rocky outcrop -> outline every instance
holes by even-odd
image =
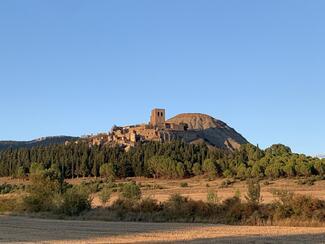
[[[180,138],[189,143],[196,143],[199,141],[203,141],[212,146],[220,148],[227,148],[231,150],[234,150],[239,148],[241,144],[245,144],[249,142],[240,134],[230,127],[225,123],[210,116],[205,114],[195,113],[183,113],[185,114],[180,114],[166,121],[170,123],[183,124],[187,124],[187,130],[181,133],[177,133],[177,137]]]

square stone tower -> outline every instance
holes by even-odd
[[[155,127],[163,128],[165,125],[165,109],[160,109],[156,108],[151,111],[150,121],[150,125],[154,126]]]

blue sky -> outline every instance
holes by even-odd
[[[1,0],[0,5],[0,99],[1,107],[0,140],[25,140],[48,135],[81,135],[109,130],[113,124],[121,125],[148,121],[151,107],[166,107],[168,117],[184,112],[197,112],[206,113],[224,121],[243,135],[251,142],[263,148],[275,143],[284,143],[295,151],[312,155],[325,152],[324,108],[325,74],[325,1],[288,1],[233,1],[229,0],[209,1],[172,0],[156,1],[34,1]]]

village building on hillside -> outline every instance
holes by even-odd
[[[161,142],[170,141],[177,138],[177,132],[183,132],[187,130],[187,124],[179,124],[166,122],[165,117],[165,109],[160,109],[156,108],[151,111],[150,121],[148,124],[144,124],[124,126],[114,126],[109,133],[102,133],[95,136],[90,137],[89,143],[93,145],[116,144],[124,146],[127,148],[134,146],[137,142],[154,141]]]

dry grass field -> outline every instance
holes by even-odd
[[[205,178],[198,177],[194,177],[189,179],[176,180],[162,179],[138,178],[132,178],[128,179],[141,184],[141,189],[143,196],[150,196],[160,201],[166,201],[171,194],[178,193],[184,196],[188,196],[194,200],[201,200],[206,201],[208,192],[212,191],[216,192],[221,201],[232,196],[239,191],[242,199],[245,199],[246,189],[246,182],[237,180],[236,182],[227,187],[222,187],[222,182],[226,179],[218,179],[210,181]],[[317,181],[312,185],[302,185],[298,184],[298,179],[281,179],[272,181],[268,180],[265,185],[266,180],[261,181],[261,194],[264,203],[268,203],[273,201],[272,189],[288,190],[300,194],[309,195],[313,197],[325,200],[325,180],[321,181]],[[0,184],[6,183],[15,184],[29,184],[29,180],[23,180],[25,181],[15,179],[0,177]],[[93,178],[80,178],[78,179],[72,179],[66,181],[72,184],[79,184],[84,181],[90,181],[95,179]],[[93,206],[99,206],[101,205],[97,195],[94,195]],[[110,202],[114,201],[118,197],[118,193],[113,193]],[[187,183],[188,187],[181,187],[181,183]],[[126,182],[125,180],[119,180],[115,183],[121,183]]]
[[[325,227],[318,228],[314,227],[296,227],[256,226],[252,227],[248,226],[234,226],[203,224],[163,223],[111,222],[88,221],[55,220],[8,216],[0,216],[0,242],[3,243],[154,243],[182,243],[186,242],[195,243],[324,243],[325,239]]]
[[[182,243],[186,242],[197,243],[318,243],[325,243],[325,227],[298,227],[276,226],[235,226],[204,224],[174,223],[112,222],[69,220],[42,219],[2,215],[0,219],[0,243],[153,243]],[[211,181],[197,177],[192,179],[172,180],[137,178],[127,179],[135,181],[141,185],[141,189],[144,196],[150,196],[160,201],[166,201],[171,194],[178,193],[196,200],[206,200],[208,191],[216,192],[221,200],[232,196],[239,191],[244,199],[246,192],[246,181],[237,181],[227,187],[222,187],[224,179],[218,179]],[[275,181],[261,182],[263,202],[270,202],[274,200],[271,190],[276,189],[288,190],[300,194],[310,195],[325,200],[325,181],[319,181],[312,185],[304,185],[298,184],[296,179],[281,179]],[[21,184],[29,184],[29,182],[7,178],[0,178],[0,183]],[[90,178],[67,180],[72,184],[80,184],[84,181],[94,181]],[[93,203],[94,207],[101,205],[98,197],[95,193]],[[10,197],[18,193],[1,195],[0,197]],[[118,193],[114,193],[112,197],[111,202],[117,198]],[[116,184],[127,182],[118,180]]]
[[[234,196],[235,193],[239,191],[242,199],[245,199],[245,195],[247,190],[246,181],[237,181],[233,184],[225,188],[221,186],[224,179],[218,179],[211,181],[201,178],[195,178],[180,180],[146,179],[148,178],[132,178],[132,180],[142,184],[142,188],[141,189],[144,196],[150,196],[160,201],[166,201],[171,194],[178,193],[184,196],[188,196],[194,200],[201,200],[206,201],[208,192],[212,191],[216,192],[221,201],[227,198]],[[299,185],[295,179],[281,179],[280,180],[268,181],[268,185],[264,184],[265,180],[261,182],[261,194],[264,203],[268,203],[273,201],[272,189],[288,190],[300,194],[309,195],[313,197],[325,200],[325,181],[318,181],[313,185]],[[100,202],[95,194],[93,202],[94,206],[100,205]],[[118,196],[116,192],[111,198],[111,202],[115,200]],[[80,183],[81,179],[71,181],[72,184]],[[189,184],[187,187],[181,187],[181,182]]]

